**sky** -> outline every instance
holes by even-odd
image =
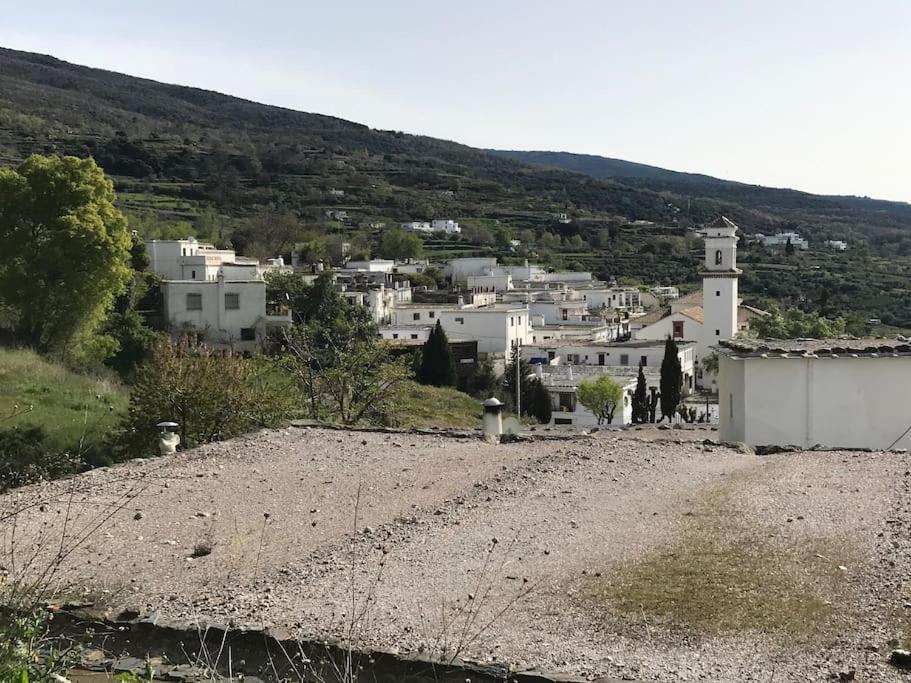
[[[911,0],[640,0],[636,2],[607,0],[361,0],[259,0],[255,2],[192,0],[50,2],[43,0],[0,0],[0,45],[157,80],[206,88],[270,104],[337,116],[379,128],[429,135],[480,147],[566,151],[600,155],[747,182],[827,194],[851,194],[911,202]]]

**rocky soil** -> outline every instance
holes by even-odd
[[[37,548],[36,567],[58,548],[65,528],[69,552],[59,578],[69,595],[157,614],[159,620],[276,627],[303,637],[328,636],[388,650],[511,663],[515,668],[654,681],[908,680],[885,661],[911,619],[910,459],[899,453],[813,452],[755,456],[750,451],[703,444],[707,431],[610,432],[492,446],[472,438],[291,428],[250,436],[161,459],[132,462],[0,497],[0,510],[20,506],[14,537],[7,522],[4,543],[22,557]],[[707,633],[645,614],[622,613],[593,598],[591,587],[685,539],[698,520],[723,544],[745,530],[778,548],[836,547],[790,569],[804,574],[831,569],[845,577],[837,594],[830,595],[834,617],[812,637],[750,631]]]

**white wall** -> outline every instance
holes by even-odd
[[[182,281],[163,281],[162,286],[165,318],[172,333],[179,334],[184,331],[191,330],[202,333],[206,342],[217,345],[230,344],[242,348],[252,348],[257,346],[257,340],[241,342],[241,330],[245,328],[259,328],[260,333],[266,320],[266,289],[264,281],[251,281],[237,282],[217,280],[196,282]],[[202,310],[187,310],[187,296],[190,292],[202,295]],[[239,309],[225,309],[225,294],[239,294]]]
[[[445,271],[451,277],[453,284],[460,284],[464,286],[467,281],[467,277],[471,275],[484,275],[488,273],[490,269],[496,268],[497,262],[497,258],[477,257],[479,258],[466,258],[454,259],[448,262]]]
[[[908,388],[911,384],[911,357],[809,358],[751,358],[735,360],[723,355],[720,360],[720,437],[725,440],[740,441],[755,445],[796,445],[807,448],[812,446],[886,448],[911,424],[911,406],[908,401]],[[911,433],[895,445],[900,448],[911,447]]]
[[[705,277],[703,283],[703,310],[704,322],[702,326],[704,336],[702,347],[705,354],[707,348],[714,345],[719,341],[732,339],[737,334],[738,324],[738,281],[736,277]]]

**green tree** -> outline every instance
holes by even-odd
[[[541,380],[535,378],[532,383],[530,412],[537,420],[541,424],[549,424],[552,417],[552,400],[549,392]]]
[[[422,348],[420,367],[417,374],[417,378],[420,383],[439,387],[448,386],[455,386],[457,382],[455,360],[446,335],[439,320],[438,320]]]
[[[0,169],[0,323],[15,340],[41,351],[56,349],[73,350],[74,346],[86,341],[103,320],[117,295],[129,280],[130,241],[126,219],[116,207],[113,184],[92,159],[54,156],[32,156],[14,169]]]
[[[400,260],[419,258],[423,252],[423,244],[420,238],[416,234],[404,231],[400,228],[392,228],[384,233],[379,246],[379,253],[382,258]]]
[[[510,353],[510,360],[505,369],[502,379],[503,401],[510,409],[522,415],[529,415],[532,403],[532,383],[533,375],[530,365],[521,357],[518,347],[514,346]],[[520,407],[516,411],[517,381],[518,381]]]
[[[768,315],[752,319],[750,323],[750,334],[758,337],[775,339],[812,338],[835,338],[845,334],[846,323],[844,318],[838,317],[833,319],[823,317],[816,313],[807,313],[796,307],[789,307],[783,311],[776,305],[771,305],[768,310]]]
[[[132,449],[135,456],[154,451],[157,437],[157,423],[164,421],[177,421],[182,448],[191,448],[201,444],[228,438],[261,428],[278,425],[290,416],[292,408],[287,386],[270,362],[263,359],[252,359],[230,352],[213,352],[206,347],[186,339],[178,340],[162,339],[154,346],[149,359],[137,369],[131,391],[128,411],[123,424],[124,445]]]
[[[478,361],[477,367],[472,382],[472,392],[477,398],[486,399],[495,396],[498,390],[498,380],[492,358],[485,353]]]
[[[663,420],[666,417],[670,423],[676,412],[682,396],[683,377],[681,363],[679,357],[679,350],[675,341],[672,337],[668,336],[666,340],[664,355],[661,366],[660,385],[660,402]]]
[[[637,424],[641,423],[645,423],[649,421],[649,407],[647,393],[647,385],[643,367],[640,363],[638,374],[636,387],[632,399],[632,422]]]
[[[577,386],[577,397],[580,403],[595,415],[599,425],[605,422],[612,424],[616,409],[622,405],[624,399],[622,387],[607,374],[602,374],[595,380],[584,380],[579,382]]]

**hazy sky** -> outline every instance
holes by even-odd
[[[559,150],[602,155],[745,181],[824,193],[855,194],[911,201],[911,0],[614,1],[546,0],[363,0],[221,2],[194,0],[45,2],[41,0],[0,0],[0,45],[51,54],[70,61],[181,84],[203,87],[263,102],[343,117],[376,127],[430,135],[482,147]]]

